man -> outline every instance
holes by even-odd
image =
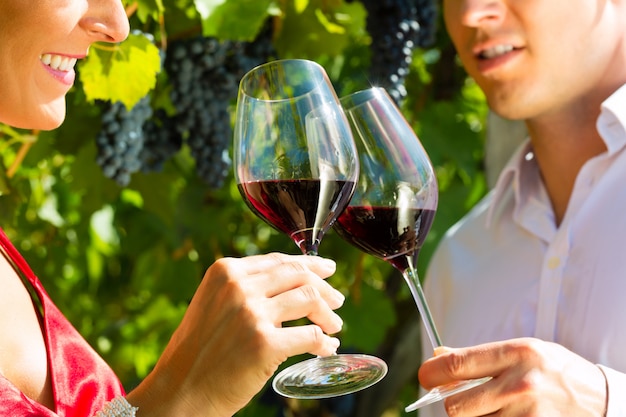
[[[448,233],[433,256],[426,280],[427,297],[443,339],[451,347],[435,355],[426,347],[424,365],[420,368],[419,381],[425,389],[459,380],[493,376],[489,382],[421,410],[420,417],[440,415],[461,416],[626,416],[626,203],[626,0],[443,0],[443,11],[447,29],[468,74],[480,85],[492,110],[503,117],[525,122],[529,137],[502,172],[494,190]]]

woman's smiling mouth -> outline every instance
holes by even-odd
[[[47,53],[40,56],[40,61],[54,70],[66,72],[74,68],[74,67],[78,59],[70,57],[54,54]]]
[[[76,75],[74,69],[78,59],[76,56],[70,56],[51,53],[45,53],[40,56],[40,60],[47,72],[63,84],[67,86],[73,85]]]

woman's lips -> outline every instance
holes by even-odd
[[[56,70],[44,64],[42,64],[45,70],[49,73],[56,79],[66,85],[70,86],[74,84],[75,78],[75,72],[73,68],[68,71],[64,71]]]
[[[55,78],[64,84],[69,86],[73,85],[76,76],[75,74],[74,67],[79,57],[59,54],[47,53],[40,56],[40,60],[44,66],[45,70]]]

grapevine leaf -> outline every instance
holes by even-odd
[[[270,13],[273,1],[269,0],[195,0],[195,4],[202,18],[203,34],[206,36],[213,36],[221,39],[225,39],[243,41],[253,41],[266,20]]]
[[[99,167],[96,163],[96,147],[94,141],[82,147],[76,154],[74,163],[70,166],[74,180],[71,184],[72,189],[77,193],[82,194],[83,198],[82,211],[86,213],[91,213],[97,211],[107,203],[116,199],[119,194],[120,190],[114,183],[103,176]]]
[[[159,21],[159,17],[164,13],[164,6],[162,0],[137,0],[138,7],[137,10],[137,16],[141,22],[146,22],[150,18],[155,21]]]
[[[112,49],[104,47],[95,49],[80,66],[81,79],[87,100],[91,102],[98,100],[108,100],[114,102],[120,101],[130,110],[139,100],[147,95],[155,86],[157,74],[160,72],[161,60],[158,48],[151,43],[149,39],[140,34],[131,34],[128,39]]]
[[[281,31],[275,42],[276,47],[280,56],[296,55],[302,58],[317,59],[321,56],[336,56],[342,53],[349,44],[348,28],[351,32],[356,27],[363,27],[365,20],[365,13],[363,7],[359,4],[348,4],[332,10],[323,9],[320,1],[310,1],[305,11],[297,12],[292,5],[288,3]],[[299,36],[292,36],[295,32]]]
[[[206,18],[212,15],[215,11],[218,8],[228,1],[226,0],[195,0],[196,8],[203,18]]]
[[[355,348],[361,351],[369,352],[373,352],[377,347],[383,341],[388,328],[395,324],[396,318],[391,301],[386,297],[384,293],[371,287],[370,285],[363,283],[360,288],[360,296],[358,300],[353,297],[349,297],[344,305],[338,313],[344,320],[343,332],[341,336],[342,344],[345,348]]]
[[[294,7],[296,11],[296,13],[301,13],[308,7],[309,1],[310,0],[294,0]]]
[[[316,9],[315,13],[318,20],[322,25],[329,33],[338,34],[345,34],[345,28],[335,23],[331,22],[321,9]]]

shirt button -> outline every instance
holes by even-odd
[[[553,269],[557,268],[560,264],[560,258],[556,257],[552,257],[548,260],[548,264],[547,265],[549,269]]]

